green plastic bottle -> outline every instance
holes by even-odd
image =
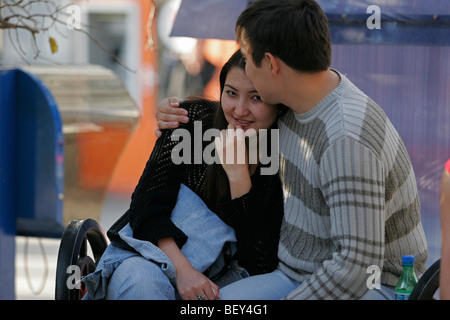
[[[412,255],[404,255],[402,258],[403,271],[395,288],[395,300],[408,300],[414,288],[417,283],[417,279],[416,275],[414,271],[414,261],[415,257]]]

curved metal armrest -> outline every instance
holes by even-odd
[[[432,300],[434,295],[439,287],[440,263],[440,258],[429,268],[426,271],[419,280],[410,296],[409,300]]]
[[[62,236],[58,254],[56,276],[55,300],[78,300],[82,298],[85,292],[84,285],[77,282],[73,274],[77,272],[81,278],[94,271],[103,253],[108,245],[108,240],[100,225],[94,219],[88,219],[84,220],[73,220],[68,224]]]

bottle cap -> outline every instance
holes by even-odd
[[[414,265],[414,263],[415,257],[412,255],[404,255],[402,258],[402,265],[406,266],[410,266]]]

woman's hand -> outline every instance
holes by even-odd
[[[171,97],[165,99],[158,103],[155,116],[157,121],[157,128],[155,131],[155,136],[160,137],[162,133],[161,132],[162,129],[168,129],[177,128],[180,123],[186,123],[189,121],[187,109],[179,108],[179,105],[182,101],[182,99],[175,97]]]
[[[248,172],[247,148],[245,144],[245,137],[244,130],[239,126],[236,127],[229,123],[228,129],[221,130],[220,136],[215,138],[215,146],[221,163],[229,179],[232,180],[238,179],[242,173]]]
[[[214,300],[219,298],[219,287],[203,274],[194,269],[190,263],[181,251],[172,237],[166,237],[168,238],[163,238],[158,241],[158,247],[167,255],[174,265],[176,270],[176,286],[180,295],[183,300],[199,300],[201,296],[201,300]]]
[[[189,266],[182,269],[182,271],[177,271],[176,283],[177,289],[180,295],[183,300],[214,300],[219,298],[219,287],[214,283],[207,277],[193,268],[194,267]]]
[[[248,160],[248,153],[244,130],[239,126],[234,126],[229,123],[228,129],[222,130],[220,136],[215,138],[215,146],[221,163],[227,175],[230,185],[230,191],[232,199],[239,197],[247,193],[251,187],[251,181]]]

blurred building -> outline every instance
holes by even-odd
[[[115,1],[89,0],[91,1],[54,1],[61,8],[58,20],[66,23],[55,23],[49,30],[37,33],[34,40],[28,31],[14,29],[0,30],[0,66],[41,65],[82,65],[91,64],[103,66],[113,71],[123,82],[129,93],[138,106],[141,114],[141,118],[123,153],[110,181],[111,192],[131,193],[143,169],[156,139],[154,133],[155,128],[154,111],[158,89],[158,63],[157,52],[148,46],[148,29],[149,15],[153,9],[152,1],[141,0]],[[95,188],[95,182],[103,179],[104,166],[102,157],[95,157],[84,163],[80,179],[85,181],[89,186]],[[49,12],[53,7],[43,3],[27,8],[32,13]],[[88,155],[98,145],[90,145],[85,134],[85,141],[80,148]],[[54,42],[58,50],[52,53],[50,39]],[[81,32],[73,28],[74,22],[85,31]],[[154,24],[153,31],[156,35],[156,29]],[[116,135],[109,138],[116,139]],[[105,154],[109,151],[104,149]]]

